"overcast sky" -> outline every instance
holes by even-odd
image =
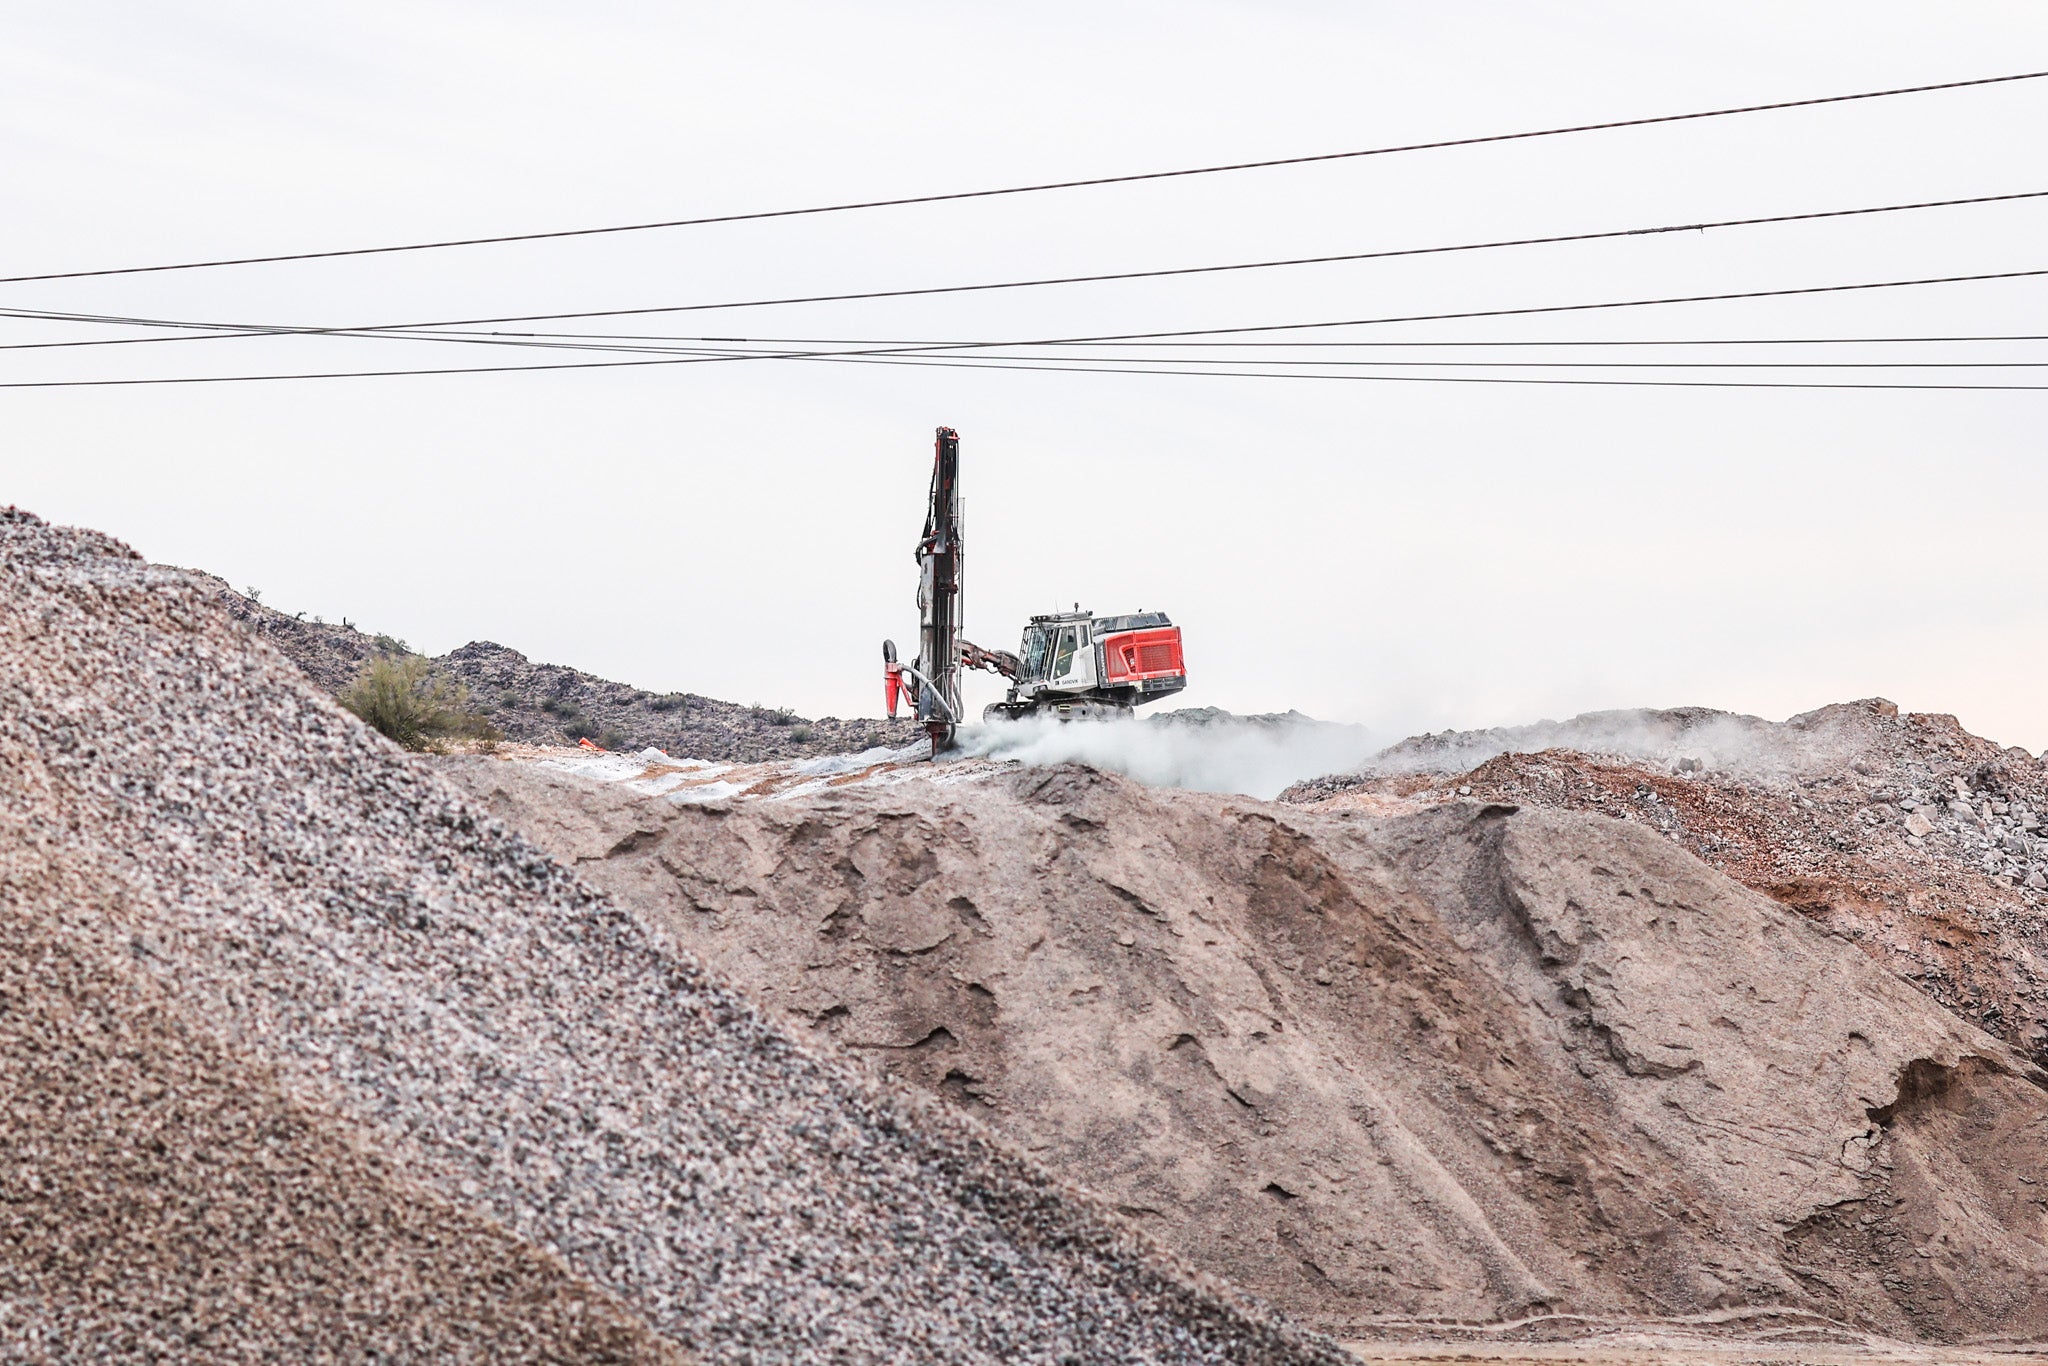
[[[848,716],[880,711],[880,639],[915,639],[914,564],[935,426],[962,432],[970,639],[1010,648],[1031,611],[1165,609],[1184,627],[1193,705],[1308,712],[1398,735],[1624,706],[1706,705],[1776,716],[1876,693],[2036,751],[2046,746],[2048,394],[1566,387],[1042,373],[769,361],[579,371],[171,387],[0,390],[0,499],[260,589],[267,604],[387,631],[435,653],[478,637],[639,685]],[[556,5],[356,2],[8,5],[0,53],[0,276],[633,222],[1344,150],[2048,69],[2048,5],[1227,3]],[[2048,189],[2048,80],[1739,118],[975,202],[347,260],[0,286],[0,307],[340,327],[693,303],[1264,260]],[[549,324],[555,330],[759,338],[1018,339],[1371,317],[2048,268],[2048,200],[1811,223],[1166,280]],[[2048,334],[2048,282],[2024,280],[1353,331],[1382,340]],[[383,339],[276,337],[0,354],[0,380],[543,363],[558,353]],[[131,328],[1,321],[0,342],[146,335]],[[2048,359],[2048,342],[1913,348],[1919,357]],[[2048,368],[1948,372],[1961,382],[2048,383]],[[994,679],[970,675],[970,706],[1000,695]],[[1942,376],[1846,369],[1851,382]]]

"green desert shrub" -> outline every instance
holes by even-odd
[[[621,751],[627,748],[630,743],[630,735],[615,727],[607,726],[602,729],[594,741],[602,748],[612,751]]]
[[[471,709],[466,689],[435,674],[429,661],[417,656],[397,657],[382,654],[368,661],[350,689],[340,699],[342,705],[369,725],[410,750],[436,749],[449,740],[495,741],[503,737],[489,721]]]

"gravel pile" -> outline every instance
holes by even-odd
[[[12,1359],[140,1358],[1062,1362],[1332,1362],[1347,1358],[1171,1262],[1144,1238],[962,1119],[807,1052],[743,999],[335,707],[277,654],[253,644],[194,575],[146,565],[117,542],[0,513],[0,1138],[0,1354]]]

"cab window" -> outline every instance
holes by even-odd
[[[1077,647],[1076,633],[1073,628],[1066,628],[1060,632],[1053,666],[1049,676],[1057,679],[1070,673]]]
[[[1021,668],[1019,672],[1022,679],[1036,679],[1045,677],[1045,668],[1047,661],[1050,633],[1039,628],[1031,628],[1023,640]]]

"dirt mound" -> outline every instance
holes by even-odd
[[[1823,708],[1779,724],[1703,710],[1603,714],[1540,727],[1428,737],[1404,742],[1361,771],[1296,786],[1282,801],[1388,810],[1470,797],[1596,813],[1653,829],[1731,876],[1853,940],[1866,953],[1949,1009],[2048,1061],[2048,762],[1970,735],[1949,715],[1905,714],[1880,698]],[[1513,746],[1559,746],[1531,753]]]
[[[990,1122],[1203,1265],[1336,1332],[1441,1331],[1448,1320],[1492,1320],[1539,1311],[1658,1317],[1740,1309],[1935,1338],[2048,1331],[2048,1259],[2035,1192],[2048,1189],[2048,1077],[1813,925],[1717,873],[1643,825],[1471,801],[1413,810],[1389,820],[1148,788],[1083,769],[1037,770],[950,786],[908,783],[781,800],[684,805],[530,765],[460,758],[440,766],[483,804],[815,1035]]]
[[[1336,1350],[1194,1281],[1130,1227],[941,1106],[879,1089],[853,1069],[804,1049],[754,1007],[349,717],[223,615],[211,591],[95,535],[53,529],[14,511],[0,513],[0,1327],[8,1359],[528,1360],[1336,1362]]]

